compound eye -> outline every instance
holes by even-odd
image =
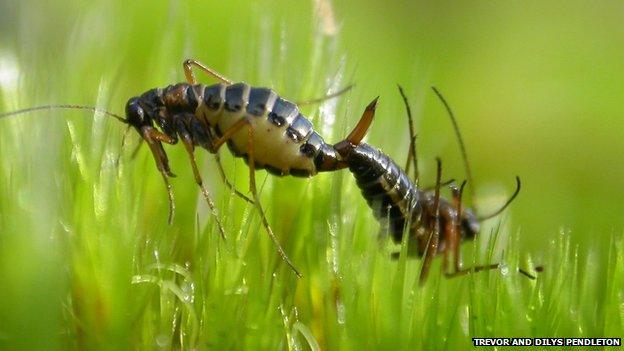
[[[126,113],[128,120],[131,125],[138,126],[145,124],[145,116],[143,108],[139,104],[137,99],[134,98],[129,100],[126,106]]]

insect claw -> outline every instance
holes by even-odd
[[[366,110],[371,110],[373,113],[376,110],[377,104],[380,97],[381,96],[377,96],[366,108]]]
[[[365,137],[374,117],[379,97],[378,95],[366,108],[362,116],[357,124],[351,133],[342,141],[336,144],[334,147],[340,154],[340,150],[344,150],[345,145],[356,145],[360,144],[361,140]]]

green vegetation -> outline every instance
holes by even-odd
[[[319,175],[311,179],[277,178],[260,171],[256,176],[268,218],[288,254],[304,275],[300,280],[280,261],[253,208],[228,192],[220,181],[212,156],[199,150],[200,167],[227,230],[228,240],[222,241],[195,183],[182,146],[168,147],[177,209],[173,225],[167,225],[167,196],[147,147],[130,156],[139,139],[132,131],[124,148],[119,149],[125,126],[112,119],[79,111],[39,112],[0,120],[0,350],[61,349],[463,349],[471,345],[470,337],[525,337],[624,336],[624,253],[622,204],[624,164],[621,160],[621,105],[622,87],[620,15],[613,4],[494,4],[486,1],[462,4],[406,4],[352,0],[333,4],[337,33],[332,35],[327,13],[315,13],[310,2],[274,1],[181,2],[112,1],[0,2],[0,112],[47,103],[80,103],[122,112],[126,99],[150,88],[184,80],[181,64],[184,58],[195,57],[233,79],[271,87],[293,101],[316,97],[355,81],[357,87],[341,98],[304,109],[326,140],[333,142],[346,135],[373,96],[382,95],[369,140],[402,163],[407,152],[407,125],[396,82],[405,86],[416,112],[423,183],[432,184],[435,156],[443,158],[445,175],[459,179],[464,175],[455,137],[442,107],[428,89],[433,83],[441,89],[458,115],[476,178],[474,200],[483,212],[499,205],[512,190],[513,176],[519,173],[525,184],[519,198],[505,214],[485,226],[481,241],[462,246],[465,265],[502,261],[505,268],[454,279],[443,279],[437,259],[425,287],[416,286],[421,261],[388,259],[400,246],[378,242],[378,226],[347,171]],[[240,190],[248,189],[248,167],[225,151],[222,155],[228,175]],[[547,269],[533,282],[515,271],[539,265]],[[197,75],[203,82],[212,83],[209,77]]]

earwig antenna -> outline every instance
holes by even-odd
[[[410,136],[409,153],[405,168],[405,172],[409,174],[410,161],[414,162],[414,182],[418,187],[419,175],[417,156],[416,135],[414,131],[414,125],[411,108],[407,97],[401,85],[396,84],[402,97],[408,118],[409,132]]]
[[[496,216],[506,209],[510,204],[517,196],[519,193],[521,189],[521,182],[519,176],[515,176],[516,182],[516,189],[509,199],[506,202],[502,207],[493,213],[490,214],[485,216],[477,217],[478,221],[481,221],[486,220],[492,218]]]
[[[116,114],[103,109],[98,108],[90,106],[75,105],[67,104],[60,104],[58,105],[46,105],[33,107],[14,111],[6,113],[0,114],[0,119],[8,117],[25,113],[43,110],[62,109],[70,109],[87,110],[92,111],[98,113],[102,113],[110,117],[112,117],[126,124],[128,123],[126,119]]]
[[[474,196],[474,185],[471,169],[469,163],[465,145],[456,119],[449,105],[443,95],[438,91],[436,87],[432,86],[431,88],[438,97],[444,106],[451,120],[457,138],[459,142],[468,182],[471,192]]]

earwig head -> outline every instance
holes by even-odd
[[[473,211],[469,209],[464,209],[461,214],[461,233],[463,238],[471,239],[475,237],[478,233],[480,229],[480,223]]]
[[[375,112],[377,104],[379,97],[376,97],[366,108],[360,120],[356,126],[350,134],[343,140],[334,145],[334,148],[338,154],[342,157],[347,158],[351,150],[360,144],[360,143],[365,136],[372,122]]]
[[[149,125],[149,121],[147,117],[145,112],[139,103],[139,98],[133,97],[127,102],[126,107],[126,115],[128,124],[133,126],[139,130],[142,126]]]

